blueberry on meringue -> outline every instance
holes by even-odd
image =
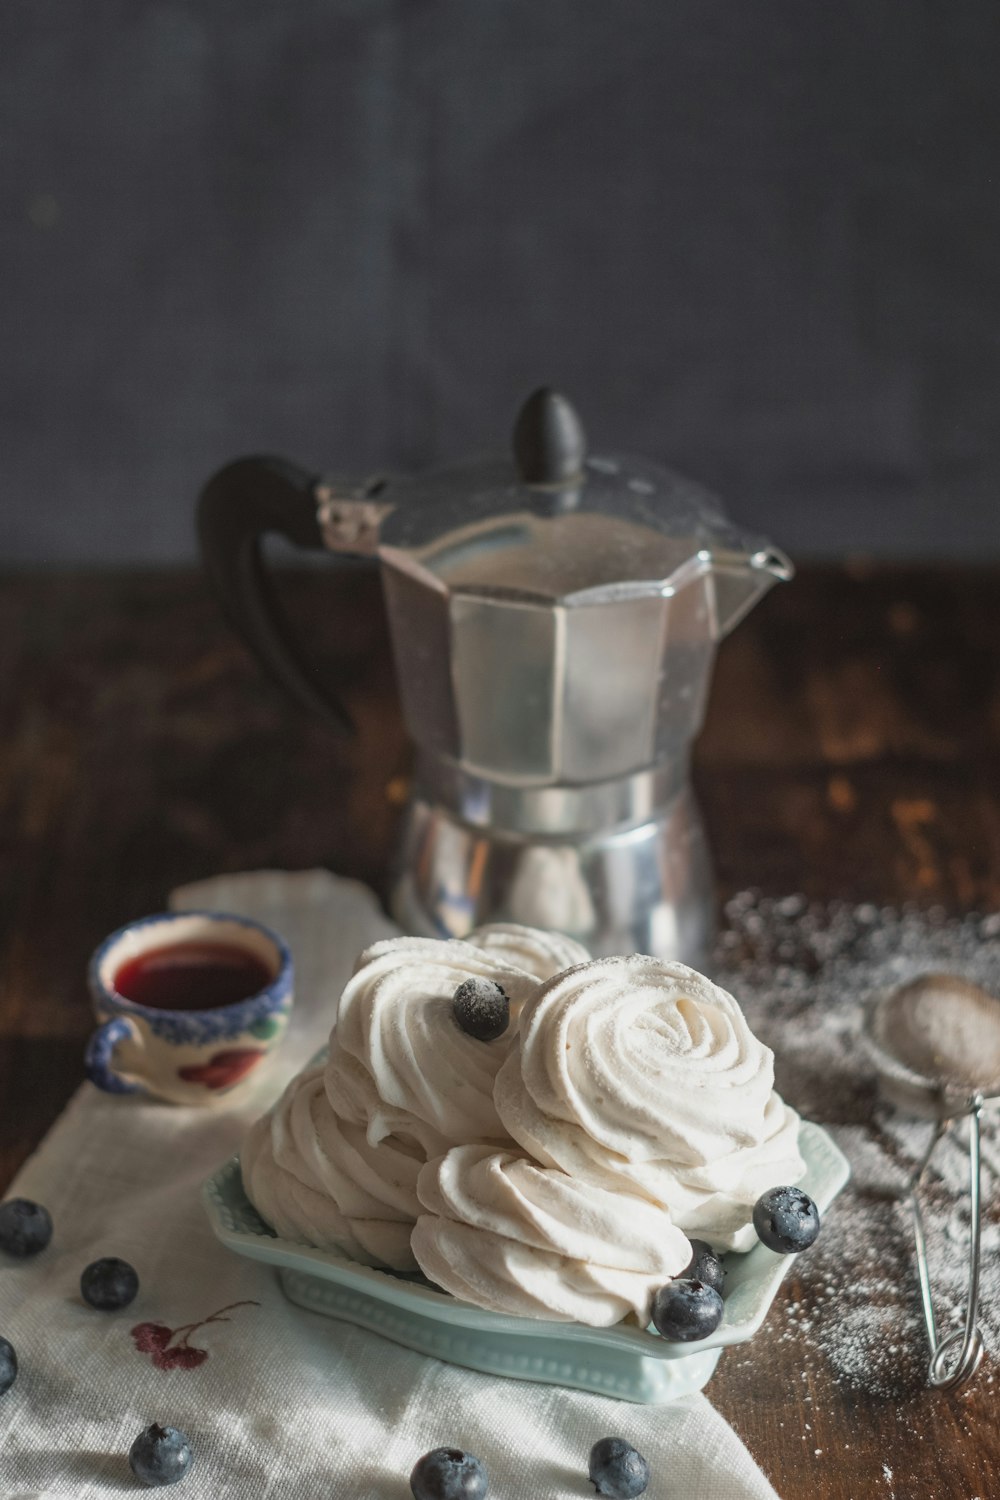
[[[452,1003],[453,1014],[459,1027],[470,1036],[485,1042],[496,1040],[508,1029],[510,1018],[510,1003],[507,994],[498,982],[474,975],[463,981],[455,990]]]

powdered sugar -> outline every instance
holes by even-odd
[[[800,1263],[801,1300],[787,1303],[781,1337],[802,1340],[804,1355],[824,1357],[837,1379],[878,1395],[899,1396],[924,1385],[928,1353],[919,1305],[910,1215],[898,1196],[929,1141],[933,1125],[905,1116],[880,1100],[873,1063],[861,1036],[867,1007],[878,994],[929,971],[958,973],[993,994],[1000,994],[1000,916],[948,920],[943,913],[844,905],[810,906],[800,896],[775,900],[744,892],[730,903],[712,974],[740,999],[752,1027],[776,1052],[776,1086],[802,1114],[828,1127],[851,1162],[854,1179],[830,1212],[817,1245]],[[969,1169],[964,1127],[956,1127],[937,1147],[924,1198],[935,1305],[942,1333],[961,1322],[967,1278]],[[983,1199],[988,1219],[983,1231],[980,1325],[988,1355],[977,1380],[991,1381],[1000,1346],[1000,1141],[995,1118],[983,1116]]]

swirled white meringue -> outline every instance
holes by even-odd
[[[637,1192],[666,1208],[680,1229],[707,1237],[718,1249],[749,1248],[754,1241],[749,1211],[765,1187],[797,1180],[805,1168],[797,1149],[798,1118],[773,1091],[773,1055],[751,1032],[734,997],[685,965],[635,955],[594,961],[548,980],[523,1007],[517,1040],[497,1078],[495,1097],[499,1117],[514,1139],[537,1160],[590,1183]]]
[[[545,980],[566,969],[589,961],[591,956],[585,948],[573,939],[559,932],[543,930],[514,923],[492,923],[483,926],[470,933],[465,940],[474,946],[488,951],[515,967],[530,973],[540,980]]]
[[[381,941],[363,953],[341,998],[326,1074],[327,1094],[335,1110],[365,1125],[372,1145],[392,1131],[410,1133],[434,1156],[451,1146],[475,1141],[505,1142],[508,1138],[492,1103],[495,1077],[516,1032],[516,1018],[524,1002],[538,986],[538,979],[489,950],[461,941],[406,937]],[[510,1000],[511,1026],[497,1041],[483,1042],[462,1031],[451,1012],[455,989],[469,977],[484,977],[501,985]]]
[[[425,1274],[443,1289],[478,1306],[505,1313],[606,1326],[633,1312],[645,1327],[653,1291],[684,1268],[690,1257],[690,1243],[662,1208],[621,1190],[611,1191],[575,1180],[558,1170],[542,1167],[517,1153],[473,1145],[455,1148],[423,1168],[418,1179],[418,1195],[427,1212],[418,1219],[411,1238],[415,1256]]]
[[[426,1158],[414,1140],[387,1135],[372,1147],[363,1128],[338,1118],[325,1095],[323,1068],[310,1068],[293,1079],[272,1111],[256,1122],[244,1142],[240,1156],[244,1189],[257,1210],[280,1236],[324,1248],[336,1248],[361,1261],[402,1271],[415,1269],[409,1234],[420,1207],[416,1192],[417,1175]]]
[[[271,1113],[255,1125],[244,1145],[241,1159],[246,1192],[261,1214],[281,1235],[322,1247],[336,1247],[359,1259],[403,1271],[416,1268],[408,1237],[419,1210],[415,1189],[417,1172],[426,1160],[447,1150],[454,1138],[507,1140],[492,1103],[492,1085],[515,1030],[488,1044],[462,1033],[452,1016],[451,1001],[458,984],[475,974],[497,980],[509,995],[513,1018],[538,981],[532,972],[514,967],[505,957],[518,935],[516,931],[487,937],[483,948],[462,943],[403,938],[377,944],[361,954],[341,1001],[326,1063],[295,1078]],[[525,957],[549,953],[545,939],[533,947],[530,937],[519,941]]]

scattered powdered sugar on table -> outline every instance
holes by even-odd
[[[897,1398],[925,1387],[928,1354],[919,1298],[910,1213],[898,1195],[929,1142],[932,1123],[909,1118],[880,1100],[872,1062],[860,1037],[866,1009],[878,994],[930,970],[958,973],[994,994],[1000,993],[1000,915],[947,919],[943,912],[809,904],[802,898],[770,899],[747,892],[729,902],[712,974],[738,997],[754,1030],[776,1053],[776,1087],[801,1114],[828,1128],[851,1163],[853,1178],[827,1216],[817,1245],[793,1268],[780,1338],[795,1339],[827,1360],[835,1379],[875,1395]],[[968,1270],[968,1157],[960,1124],[937,1147],[923,1196],[938,1332],[950,1331],[962,1321]],[[991,1383],[1000,1347],[1000,1134],[995,1116],[983,1114],[983,1224],[980,1326],[987,1354],[976,1381]]]

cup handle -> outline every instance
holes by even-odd
[[[85,1070],[90,1081],[103,1091],[114,1094],[130,1094],[144,1091],[140,1084],[127,1078],[115,1070],[113,1057],[116,1048],[122,1040],[136,1039],[136,1032],[131,1022],[124,1017],[116,1016],[105,1022],[92,1033],[85,1051]]]

